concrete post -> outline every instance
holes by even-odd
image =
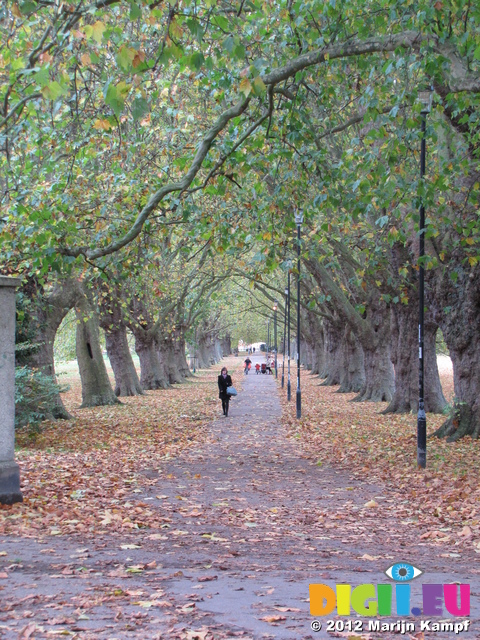
[[[0,276],[0,504],[12,504],[23,500],[22,494],[20,490],[20,477],[19,468],[14,459],[14,450],[15,428],[14,422],[15,410],[14,396],[15,392],[15,289],[20,283],[20,279],[11,277]]]

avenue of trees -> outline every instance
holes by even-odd
[[[480,6],[469,0],[427,2],[422,0],[192,1],[163,2],[140,0],[23,0],[3,3],[0,13],[0,232],[3,275],[19,274],[24,282],[18,294],[18,364],[54,377],[53,341],[63,319],[72,308],[77,317],[76,346],[85,406],[117,403],[119,397],[176,384],[191,375],[185,356],[187,342],[198,359],[197,366],[210,365],[231,349],[227,337],[254,312],[263,328],[275,297],[283,310],[287,272],[297,282],[295,210],[303,209],[301,291],[302,325],[301,335],[304,364],[328,384],[356,394],[355,401],[388,401],[387,412],[416,412],[418,399],[418,237],[426,233],[425,410],[442,413],[446,408],[435,359],[436,334],[440,329],[453,362],[455,400],[438,435],[454,438],[480,435],[480,268],[479,260]],[[420,179],[420,88],[433,87],[433,108],[427,119],[427,173]],[[107,379],[98,333],[105,333],[106,348],[115,376],[114,390]],[[126,336],[132,335],[142,371],[137,377]],[[68,417],[58,392],[50,413],[56,418]],[[427,211],[426,230],[419,230],[419,203],[423,202]]]

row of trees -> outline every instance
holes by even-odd
[[[227,300],[233,278],[251,282],[266,295],[281,295],[295,249],[293,210],[301,207],[305,214],[302,281],[303,336],[313,369],[365,400],[388,400],[392,411],[416,410],[416,377],[418,233],[425,233],[427,244],[427,409],[441,410],[444,404],[433,354],[435,333],[440,326],[454,363],[456,402],[443,433],[456,436],[479,433],[478,312],[478,194],[480,8],[467,0],[431,3],[424,1],[266,2],[178,2],[170,5],[144,1],[51,2],[34,0],[4,7],[0,20],[2,40],[0,140],[3,224],[2,247],[6,272],[23,273],[45,315],[48,297],[82,274],[83,306],[96,306],[108,333],[111,315],[134,333],[146,386],[182,378],[155,361],[174,360],[173,332],[180,345],[214,290]],[[426,82],[435,88],[434,108],[427,129],[429,160],[427,180],[418,180],[420,133],[417,92]],[[417,211],[421,200],[430,214],[426,230],[419,229]],[[208,328],[219,309],[205,315]]]
[[[117,404],[119,396],[141,395],[144,390],[164,389],[191,376],[186,356],[188,338],[190,355],[195,357],[198,367],[209,366],[230,352],[228,326],[221,325],[222,301],[210,300],[206,294],[217,290],[223,279],[212,276],[208,269],[206,251],[185,253],[182,240],[170,234],[161,252],[150,252],[143,246],[141,262],[120,273],[94,275],[71,273],[68,278],[58,278],[42,285],[34,278],[27,278],[19,293],[17,333],[18,364],[40,372],[55,380],[54,343],[59,327],[70,310],[74,310],[76,318],[76,353],[82,385],[82,407]],[[104,333],[104,341],[115,379],[115,388],[111,387],[104,360],[99,331]],[[56,418],[69,418],[58,392],[50,414]],[[129,344],[130,335],[134,340],[134,347],[140,363],[140,378],[134,365]]]

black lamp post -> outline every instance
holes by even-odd
[[[278,378],[277,353],[277,317],[278,301],[275,299],[273,308],[274,312],[274,341],[275,361],[274,359],[275,365],[275,378]]]
[[[285,288],[285,298],[284,317],[284,321],[283,344],[283,357],[282,370],[281,387],[284,388],[285,366],[286,342],[286,336],[287,338],[286,329],[287,317],[288,295],[288,290],[289,289]]]
[[[423,198],[423,194],[420,206],[419,237],[419,329],[418,333],[419,349],[419,398],[417,420],[417,463],[420,468],[426,468],[426,451],[427,447],[426,440],[426,416],[424,404],[424,266],[425,244],[425,212]],[[418,97],[421,104],[421,148],[420,177],[422,182],[424,181],[426,160],[426,118],[431,109],[432,101],[432,89],[427,89],[418,92]]]
[[[288,272],[287,287],[287,348],[288,360],[287,383],[287,401],[291,401],[291,387],[290,364],[290,298],[290,268]]]
[[[267,323],[267,361],[270,348],[270,318],[268,318]]]
[[[300,375],[300,265],[301,243],[301,226],[303,222],[303,211],[301,210],[295,213],[295,221],[297,228],[297,308],[297,380],[296,403],[296,407],[297,419],[301,418],[301,398]]]
[[[193,366],[193,372],[195,375],[196,371],[196,367],[197,351],[197,329],[195,326],[194,341],[194,356],[193,361],[194,359]]]

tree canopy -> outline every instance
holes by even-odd
[[[479,174],[480,8],[466,0],[455,2],[394,1],[294,2],[184,0],[175,3],[105,0],[90,2],[27,0],[5,3],[0,13],[0,183],[2,190],[2,252],[6,272],[34,278],[47,293],[60,280],[71,277],[116,289],[124,326],[140,327],[149,313],[151,336],[162,326],[177,340],[190,339],[197,323],[226,325],[219,300],[241,299],[243,286],[265,298],[283,296],[287,271],[296,276],[294,210],[304,210],[302,296],[306,341],[312,346],[349,345],[360,357],[357,373],[344,389],[357,391],[360,399],[391,400],[390,410],[415,410],[413,362],[404,359],[405,344],[415,344],[414,303],[417,297],[418,235],[425,233],[429,316],[433,343],[438,326],[442,329],[456,369],[458,402],[446,431],[457,431],[459,417],[466,433],[480,433],[480,408],[474,397],[480,381],[470,374],[468,384],[461,383],[479,345],[474,317],[478,304]],[[421,180],[418,169],[421,133],[418,94],[426,85],[434,89],[433,108],[427,119],[428,172]],[[432,369],[430,409],[440,411],[444,402]],[[426,230],[419,229],[418,207],[422,201],[427,211]],[[333,363],[317,364],[332,381]],[[255,307],[250,293],[242,307]],[[155,292],[148,314],[144,304]]]

